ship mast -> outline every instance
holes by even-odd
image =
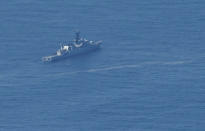
[[[76,31],[76,44],[78,44],[80,39],[80,31]]]

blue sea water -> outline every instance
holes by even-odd
[[[38,0],[0,0],[0,7],[0,126],[0,131],[204,131],[205,127],[205,60],[204,62],[205,50],[205,0],[174,0],[170,1],[158,0],[151,0],[147,1],[141,0],[104,0],[100,1],[94,0],[63,0],[59,1],[55,0],[46,1]],[[72,40],[76,29],[80,30],[83,36],[91,40],[103,40],[103,44],[100,50],[81,56],[76,57],[48,64],[41,63],[41,57],[54,53],[59,47],[59,43],[64,43],[69,40]]]

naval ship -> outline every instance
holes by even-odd
[[[42,61],[45,62],[49,62],[59,60],[63,58],[65,58],[76,55],[85,53],[98,49],[102,43],[102,41],[91,41],[84,38],[81,38],[80,36],[80,32],[78,31],[74,34],[76,34],[76,36],[74,40],[65,45],[61,45],[60,47],[61,48],[57,50],[56,54],[48,56],[42,57]]]

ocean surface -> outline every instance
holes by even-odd
[[[173,0],[169,1],[161,0],[103,0],[99,1],[95,0],[52,0],[48,1],[36,0],[0,0],[0,7],[0,126],[0,131],[205,131],[205,0]],[[103,40],[103,44],[100,50],[83,55],[48,64],[42,63],[41,57],[53,54],[59,47],[59,43],[65,43],[74,38],[74,31],[77,29],[81,31],[82,36],[90,40]]]

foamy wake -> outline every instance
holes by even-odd
[[[129,68],[136,68],[143,67],[151,65],[158,65],[171,66],[185,64],[191,63],[191,61],[173,61],[171,62],[147,62],[135,64],[125,65],[117,65],[106,67],[96,68],[90,69],[79,71],[67,72],[54,74],[56,75],[54,76],[59,75],[65,75],[83,73],[90,73],[99,72],[106,71],[117,70]]]

